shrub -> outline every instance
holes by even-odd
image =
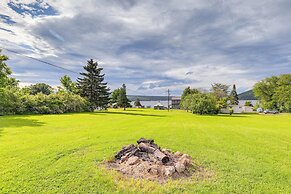
[[[244,105],[245,106],[253,106],[251,102],[250,101],[246,101]]]
[[[23,97],[22,102],[23,102],[25,109],[24,107],[25,112],[23,113],[45,114],[57,114],[73,112],[80,112],[89,111],[89,103],[83,98],[78,95],[77,95],[70,93],[59,93],[47,95],[40,93],[33,96],[34,95],[27,95]]]
[[[22,92],[16,88],[12,89],[0,88],[0,115],[21,114],[57,114],[75,112],[82,112],[89,111],[89,103],[83,98],[78,95],[70,93],[59,93],[47,95],[40,93],[35,95],[31,95]]]
[[[218,112],[216,101],[216,100],[212,93],[208,93],[206,94],[202,93],[198,93],[192,95],[191,109],[192,113],[201,114],[217,114]]]

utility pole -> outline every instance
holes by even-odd
[[[169,113],[170,103],[169,105],[170,101],[170,90],[169,89],[167,90],[168,96],[168,111]]]

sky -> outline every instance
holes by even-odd
[[[42,82],[55,86],[60,85],[59,78],[67,74],[74,80],[79,76],[76,72],[81,72],[88,59],[95,59],[104,70],[106,81],[111,89],[119,88],[122,83],[126,84],[128,94],[149,95],[165,95],[169,88],[172,95],[180,95],[183,89],[188,86],[195,88],[209,89],[212,83],[236,84],[238,92],[242,92],[252,88],[255,83],[269,76],[287,73],[291,73],[291,0],[285,0],[190,0],[97,0],[0,0],[0,46],[10,59],[7,63],[13,71],[13,76],[20,80],[21,86],[29,85],[33,83]],[[56,68],[24,56],[33,57],[73,71],[71,72]],[[16,51],[19,55],[9,52],[5,49]]]

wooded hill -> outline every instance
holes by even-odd
[[[246,91],[242,93],[238,94],[239,100],[257,100],[257,99],[254,95],[253,90],[249,90],[247,91]]]

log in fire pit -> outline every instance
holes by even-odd
[[[109,162],[109,167],[118,171],[125,175],[130,176],[136,178],[143,178],[151,180],[157,180],[160,182],[165,182],[169,178],[175,178],[186,177],[190,176],[194,170],[192,162],[191,157],[186,154],[183,154],[179,152],[173,153],[169,150],[165,149],[161,149],[158,145],[154,143],[154,140],[148,140],[144,138],[140,138],[137,142],[137,145],[132,144],[124,147],[118,152],[117,152],[113,161]]]

